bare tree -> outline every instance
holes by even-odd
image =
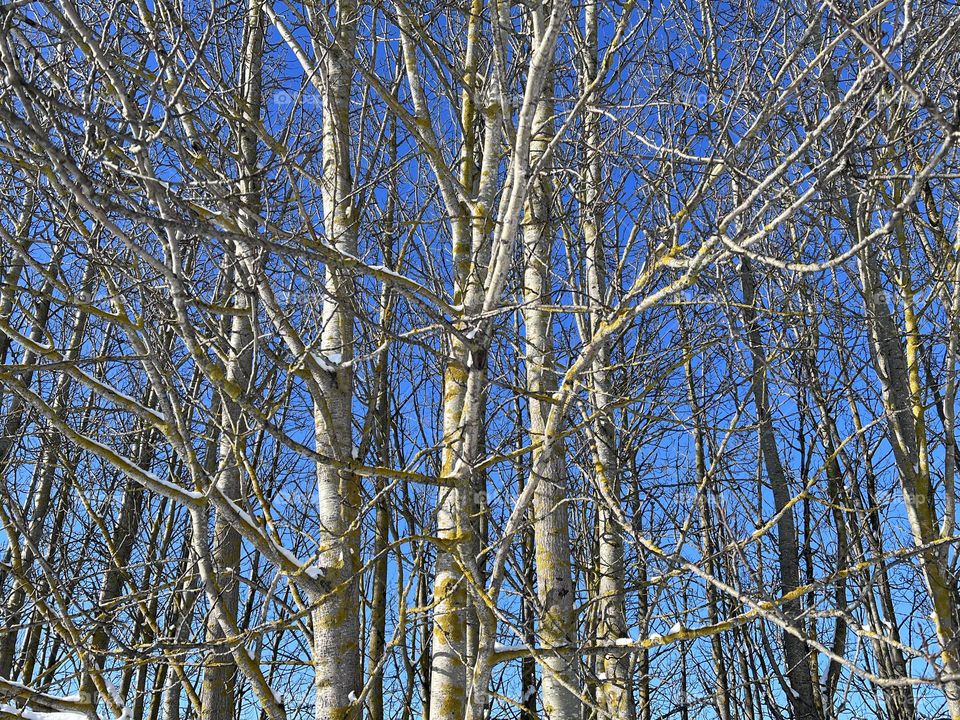
[[[0,7],[0,520],[7,542],[0,561],[0,717],[45,717],[485,720],[489,718],[796,720],[943,715],[959,720],[956,384],[959,299],[956,78],[960,19],[934,0],[861,6],[766,3],[465,2],[313,3],[30,0]]]

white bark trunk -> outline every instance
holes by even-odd
[[[359,638],[359,530],[355,521],[360,507],[359,479],[350,471],[318,463],[317,475],[320,528],[318,565],[324,571],[327,591],[318,601],[313,616],[316,696],[315,713],[317,720],[344,720],[361,715],[354,699],[360,695],[362,683]],[[351,173],[349,107],[356,45],[357,5],[353,0],[341,0],[337,5],[335,36],[329,47],[323,48],[323,165],[322,188],[326,242],[353,256],[357,250],[357,222]],[[317,451],[344,463],[352,458],[353,324],[353,280],[350,272],[329,264],[326,270],[320,349],[322,355],[318,380],[322,393],[313,399]]]
[[[610,390],[609,364],[611,352],[606,342],[598,351],[591,367],[591,401],[597,417],[590,430],[596,472],[595,481],[602,490],[599,500],[598,545],[598,612],[597,640],[611,644],[627,635],[624,583],[625,562],[623,531],[608,503],[620,501],[620,478],[616,432],[610,409],[614,400]],[[584,162],[580,212],[584,244],[587,303],[591,308],[584,340],[588,342],[606,314],[607,299],[606,260],[602,230],[601,193],[600,123],[598,113],[588,111],[584,117]],[[621,651],[605,653],[599,661],[603,676],[598,701],[601,710],[620,720],[636,720],[636,708],[633,695],[629,653]],[[585,93],[597,74],[599,46],[598,31],[598,2],[591,0],[585,6],[584,48],[585,54],[580,85]]]

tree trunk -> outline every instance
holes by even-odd
[[[597,353],[591,367],[591,402],[597,417],[590,427],[596,482],[601,491],[598,501],[598,612],[597,640],[615,646],[616,641],[628,635],[624,581],[625,566],[623,533],[611,504],[620,504],[620,473],[616,432],[612,416],[614,399],[610,385],[610,348],[606,342]],[[580,212],[585,250],[585,272],[590,331],[585,341],[589,341],[607,315],[607,261],[604,249],[603,214],[600,207],[602,187],[600,148],[600,122],[598,113],[588,111],[584,118],[584,162]],[[600,660],[602,671],[599,705],[610,717],[622,720],[636,720],[636,709],[633,694],[629,652],[609,650]],[[584,8],[584,54],[580,82],[582,92],[586,92],[598,71],[599,38],[598,33],[598,2],[590,0]]]
[[[693,420],[697,502],[702,525],[701,531],[702,537],[701,544],[704,569],[709,576],[716,577],[717,567],[714,557],[717,549],[713,534],[718,530],[714,526],[710,504],[713,493],[712,481],[707,475],[706,452],[702,415],[698,399],[689,342],[684,342],[684,352],[688,354],[684,364],[688,396]],[[728,676],[727,659],[724,654],[721,633],[711,635],[711,649],[716,681],[714,694],[719,720],[731,720],[731,703]],[[716,587],[707,581],[705,588],[707,620],[710,625],[716,625],[720,619],[719,604]],[[682,316],[679,321],[685,336],[687,331]]]
[[[344,720],[361,716],[355,701],[362,687],[359,635],[359,527],[356,521],[360,505],[360,480],[350,471],[319,462],[317,469],[320,526],[318,566],[324,571],[327,593],[318,600],[313,619],[317,720]],[[355,0],[338,0],[334,33],[330,46],[318,48],[323,68],[323,162],[322,193],[326,241],[342,252],[354,255],[357,251],[357,221],[351,165],[351,132],[349,108],[353,76],[359,11]],[[349,464],[353,451],[353,390],[354,284],[351,272],[330,263],[326,266],[325,295],[322,310],[320,396],[313,398],[317,452]]]
[[[777,525],[778,560],[782,594],[790,593],[799,586],[799,557],[793,509],[789,506],[792,496],[780,458],[769,402],[767,380],[767,362],[756,307],[756,288],[749,259],[744,256],[741,260],[740,276],[743,298],[743,315],[752,364],[752,387],[757,416],[759,440],[762,457],[774,499],[775,510],[780,516]],[[791,686],[790,701],[796,720],[819,720],[813,685],[810,674],[809,650],[801,639],[784,630],[783,635],[783,649],[787,677]],[[800,632],[804,632],[801,601],[794,598],[782,604],[782,611],[787,621]]]
[[[543,715],[548,720],[579,720],[577,657],[571,652],[576,642],[576,632],[570,553],[566,474],[562,444],[556,444],[549,459],[540,457],[543,450],[534,449],[531,468],[543,467],[541,477],[530,480],[537,482],[533,502],[533,523],[538,601],[540,606],[538,638],[543,655],[541,697]],[[553,336],[550,315],[544,308],[552,303],[551,259],[554,236],[554,189],[546,165],[533,183],[528,197],[523,230],[525,263],[524,270],[524,304],[525,358],[531,443],[536,447],[544,443],[546,422],[551,405],[543,399],[557,390]],[[531,164],[536,164],[553,137],[554,91],[552,76],[544,85],[534,124],[538,131],[531,144]],[[544,17],[534,12],[535,35],[541,35]]]
[[[261,70],[263,47],[263,19],[258,0],[249,0],[239,81],[242,100],[240,115],[244,121],[239,130],[238,183],[242,204],[241,227],[251,239],[256,236],[257,224],[254,219],[260,206],[260,186],[257,168],[257,136],[255,130],[261,111]],[[243,250],[239,249],[226,259],[227,289],[231,293],[235,313],[226,334],[229,339],[225,371],[227,380],[247,392],[253,365],[253,296],[246,291],[246,283],[241,268]],[[235,714],[236,687],[238,671],[229,648],[223,647],[224,633],[215,617],[216,613],[211,613],[206,622],[206,637],[213,650],[203,667],[200,720],[218,720]],[[222,428],[218,450],[218,467],[213,481],[220,494],[229,501],[240,504],[243,496],[243,464],[247,450],[248,425],[239,406],[225,396],[219,407]],[[217,576],[218,596],[208,598],[209,602],[219,604],[221,611],[233,618],[237,617],[239,605],[239,582],[242,541],[230,518],[219,512],[215,515],[211,554],[212,565]]]
[[[899,473],[908,518],[916,546],[922,546],[939,538],[939,530],[926,448],[926,435],[919,379],[919,337],[912,307],[912,295],[908,279],[904,280],[906,343],[905,351],[880,284],[878,264],[874,249],[868,245],[860,255],[860,270],[871,342],[871,353],[881,385],[890,439]],[[942,682],[952,720],[960,720],[960,660],[957,653],[957,590],[946,571],[946,563],[942,548],[932,548],[920,553],[920,563],[931,601],[943,672],[948,677]]]

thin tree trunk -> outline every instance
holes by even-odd
[[[212,651],[204,665],[201,689],[202,708],[200,720],[216,720],[234,715],[237,668],[229,648],[221,646],[225,639],[223,631],[212,613],[207,622],[206,637]],[[218,595],[208,599],[233,617],[238,614],[241,549],[241,537],[229,517],[217,512],[214,524],[211,558],[217,575]],[[241,457],[246,453],[246,426],[236,404],[225,402],[221,406],[221,415],[224,426],[220,439],[218,458],[219,467],[214,481],[219,492],[230,501],[237,503],[242,499]],[[227,380],[245,387],[253,360],[250,351],[252,338],[246,297],[235,300],[236,313],[232,322],[230,348],[231,356],[226,369]]]
[[[702,414],[697,395],[693,364],[688,342],[684,342],[684,352],[688,354],[684,364],[687,386],[687,390],[694,430],[694,445],[698,508],[702,524],[702,539],[701,543],[704,569],[709,576],[716,577],[717,568],[714,556],[716,552],[713,521],[710,506],[710,499],[713,493],[711,480],[707,475],[706,453]],[[723,649],[721,633],[711,635],[711,650],[716,678],[715,695],[716,709],[721,720],[731,720],[731,706],[727,662]],[[710,625],[716,625],[720,617],[716,587],[708,582],[705,587],[707,619]],[[685,323],[680,319],[682,328]]]
[[[36,470],[38,479],[33,494],[33,509],[29,529],[29,542],[25,544],[23,561],[28,568],[33,561],[33,548],[38,547],[45,528],[61,449],[59,435],[52,430],[45,439],[40,463]],[[8,620],[8,627],[0,632],[0,677],[10,678],[16,651],[19,618],[22,612],[25,595],[23,587],[14,587],[3,611]],[[26,412],[20,409],[20,398],[14,397],[0,437],[0,475],[6,478],[8,471],[6,464],[14,446],[13,442],[26,419]],[[76,310],[65,356],[67,362],[76,362],[82,350],[89,316],[82,308]],[[50,311],[50,294],[53,287],[45,286],[44,298],[37,311],[37,319],[31,331],[31,339],[37,342],[42,341]],[[67,403],[72,384],[71,379],[65,375],[58,377],[51,407],[60,412]],[[87,266],[81,286],[87,292],[94,287],[93,269]],[[36,362],[35,354],[27,349],[21,363],[29,368]],[[23,379],[29,385],[32,372],[28,370]],[[7,337],[6,333],[0,333],[0,337]]]
[[[756,288],[749,259],[745,257],[741,259],[740,277],[743,297],[743,314],[752,364],[752,388],[757,415],[759,440],[764,465],[773,495],[776,512],[780,515],[777,525],[778,559],[782,594],[790,593],[799,586],[799,559],[794,514],[790,504],[792,496],[780,457],[769,402],[767,380],[767,362],[756,307]],[[784,630],[783,637],[783,650],[787,676],[791,689],[789,701],[797,720],[819,720],[810,671],[809,650],[801,639]],[[786,619],[796,629],[803,632],[802,605],[799,599],[794,598],[781,605]]]
[[[650,653],[649,648],[642,648],[638,651],[636,660],[637,694],[636,703],[639,720],[652,720],[653,714],[653,702]],[[638,552],[637,565],[638,600],[637,615],[641,628],[649,632],[649,624],[651,616],[650,587],[647,559],[642,548]],[[636,476],[637,472],[636,459],[634,455],[631,459],[631,475]],[[639,523],[640,509],[635,507],[635,514]]]
[[[896,643],[901,643],[898,617],[884,554],[884,544],[873,464],[856,400],[852,394],[852,386],[845,370],[843,370],[844,379],[856,445],[863,459],[864,484],[856,473],[850,473],[851,497],[861,519],[861,526],[872,557],[877,559],[875,569],[869,580],[869,585],[879,597],[879,604],[874,598],[874,592],[868,593],[870,604],[876,606],[876,631]],[[890,716],[899,720],[913,720],[916,716],[915,702],[912,687],[906,684],[884,688],[884,696]],[[878,656],[888,669],[889,677],[896,679],[905,679],[909,677],[906,659],[901,649],[889,643],[883,642],[878,644]],[[886,622],[881,621],[880,612],[881,608]]]
[[[375,511],[373,575],[370,602],[370,624],[368,642],[368,682],[370,686],[367,705],[369,720],[384,720],[384,689],[382,661],[385,652],[389,533],[391,518],[390,498],[387,494],[387,484],[385,478],[377,478],[374,487],[377,497]],[[392,293],[385,283],[380,296],[381,319],[381,343],[385,346],[376,359],[374,374],[373,440],[378,464],[387,468],[391,463],[390,442],[391,412],[389,377],[389,337],[392,313]],[[386,225],[385,232],[384,265],[392,267],[396,227],[395,217],[398,202],[396,176],[395,172],[391,177],[385,213]],[[391,167],[396,163],[397,147],[396,120],[391,118],[389,161]]]
[[[909,280],[904,280],[906,345],[904,349],[880,284],[878,265],[873,248],[868,245],[860,255],[860,269],[871,341],[872,356],[881,385],[890,439],[900,476],[906,509],[915,544],[922,546],[937,539],[939,532],[926,448],[926,439],[919,379],[919,337],[913,312]],[[946,562],[941,548],[932,548],[920,553],[920,563],[933,608],[932,614],[940,647],[942,671],[948,678],[942,682],[952,720],[960,720],[960,660],[957,653],[957,589],[946,572]]]
[[[257,165],[257,137],[254,128],[260,114],[260,95],[263,34],[263,17],[257,0],[251,0],[247,10],[240,81],[243,106],[240,111],[245,123],[239,134],[239,187],[244,210],[242,226],[248,235],[255,236],[257,224],[253,219],[260,205]],[[225,268],[228,292],[233,294],[234,311],[227,334],[229,340],[226,364],[226,380],[248,391],[253,364],[252,296],[247,293],[241,270],[239,251],[225,260],[233,265]],[[203,669],[201,692],[202,706],[199,720],[218,720],[235,715],[236,688],[238,671],[230,649],[222,646],[226,637],[212,612],[206,625],[206,637],[212,651]],[[214,482],[219,493],[231,502],[240,503],[243,495],[242,467],[247,450],[247,424],[239,406],[225,397],[219,409],[223,426],[218,451],[218,467]],[[217,576],[219,595],[208,600],[220,606],[220,611],[237,618],[239,606],[239,582],[242,541],[230,518],[219,512],[215,516],[211,560]]]
[[[620,502],[620,473],[616,432],[611,414],[614,400],[610,385],[610,348],[605,344],[596,355],[591,368],[591,398],[597,417],[590,427],[597,483],[602,489],[598,510],[598,614],[597,639],[614,647],[617,640],[627,636],[624,550],[623,531],[610,504]],[[582,229],[585,248],[585,265],[587,301],[592,310],[589,317],[591,338],[606,315],[607,293],[607,263],[602,230],[601,192],[600,119],[596,112],[587,112],[584,119],[584,162],[581,205]],[[599,705],[611,717],[623,720],[636,720],[636,708],[633,695],[629,653],[621,651],[606,652],[602,658],[603,677],[600,687]],[[597,74],[599,48],[598,25],[598,2],[591,0],[584,7],[584,53],[580,81],[584,92]]]
[[[103,670],[111,635],[109,631],[112,619],[106,609],[111,608],[123,589],[127,567],[139,529],[141,519],[144,487],[131,478],[124,480],[124,488],[120,511],[113,532],[112,542],[113,551],[104,578],[97,605],[102,614],[89,642],[89,649],[98,667]],[[151,464],[154,456],[151,431],[142,431],[140,435],[140,441],[136,453],[140,467],[147,468]],[[99,697],[91,673],[86,673],[80,684],[81,693],[90,698]]]

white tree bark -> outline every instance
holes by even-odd
[[[620,473],[617,437],[612,415],[615,398],[610,387],[610,343],[603,343],[593,360],[590,375],[590,399],[597,419],[590,424],[591,444],[595,468],[595,481],[600,489],[598,515],[598,555],[597,640],[615,646],[616,641],[627,636],[624,582],[625,565],[623,531],[611,505],[620,503]],[[589,341],[607,314],[607,260],[604,246],[602,202],[602,171],[600,149],[601,140],[599,115],[591,107],[584,117],[583,163],[580,213],[585,253],[585,282],[587,302],[592,311],[588,314],[585,341]],[[623,650],[604,653],[598,662],[603,671],[598,702],[601,709],[614,719],[636,720],[636,708],[633,692],[629,654]],[[598,71],[599,40],[598,35],[598,1],[590,0],[584,7],[584,52],[580,83],[582,92],[587,92]]]
[[[313,615],[316,694],[316,720],[342,720],[359,717],[360,710],[355,701],[362,687],[359,621],[359,526],[356,520],[360,508],[359,479],[349,470],[323,463],[317,464],[318,508],[321,528],[318,565],[324,573],[326,593],[319,599]],[[323,162],[322,191],[326,242],[352,257],[357,251],[357,220],[351,166],[351,130],[349,113],[359,10],[355,0],[340,0],[336,6],[336,21],[331,44],[322,48],[323,134]],[[348,465],[353,454],[353,340],[354,336],[353,277],[349,270],[327,263],[317,378],[321,393],[313,398],[317,451]]]

